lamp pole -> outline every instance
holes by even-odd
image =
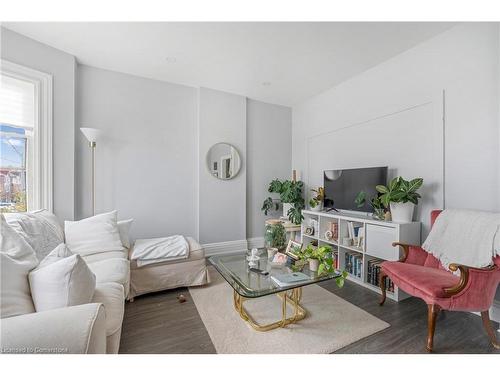
[[[91,194],[92,212],[93,217],[95,214],[95,153],[96,143],[95,141],[91,141],[90,140],[89,145],[91,149],[91,161],[92,165],[91,172]]]
[[[99,129],[86,127],[79,128],[88,141],[89,146],[91,150],[91,196],[92,214],[94,217],[96,210],[96,204],[95,195],[96,191],[95,180],[95,154],[96,144],[99,139],[101,132]]]

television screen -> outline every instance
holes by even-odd
[[[335,170],[324,171],[324,187],[325,191],[324,204],[324,208],[330,208],[368,212],[373,212],[370,202],[371,198],[377,194],[375,187],[377,185],[386,185],[387,181],[387,167],[374,167],[370,168],[349,169]],[[363,206],[358,207],[355,201],[358,194],[363,191],[366,195],[366,200]]]

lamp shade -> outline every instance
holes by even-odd
[[[80,132],[82,132],[89,142],[96,142],[99,138],[101,134],[101,130],[95,128],[83,127],[79,129],[82,131]]]

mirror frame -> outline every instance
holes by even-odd
[[[239,151],[234,145],[227,142],[218,142],[211,145],[207,151],[205,158],[205,164],[207,172],[213,177],[220,181],[227,181],[235,179],[239,174],[242,168],[242,159]],[[211,150],[218,145],[226,145],[233,148],[236,152],[236,154],[238,158],[239,163],[239,167],[238,169],[232,177],[226,179],[217,177],[213,175],[210,166],[211,160],[209,160],[209,155]]]

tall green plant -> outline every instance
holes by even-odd
[[[268,190],[271,193],[276,193],[280,195],[280,201],[283,203],[289,203],[293,206],[287,212],[288,219],[295,224],[301,224],[303,217],[301,210],[305,208],[305,202],[302,194],[303,182],[299,181],[294,181],[288,180],[282,181],[275,179],[270,184]],[[266,216],[270,210],[279,209],[279,203],[268,196],[264,201],[261,209]]]

